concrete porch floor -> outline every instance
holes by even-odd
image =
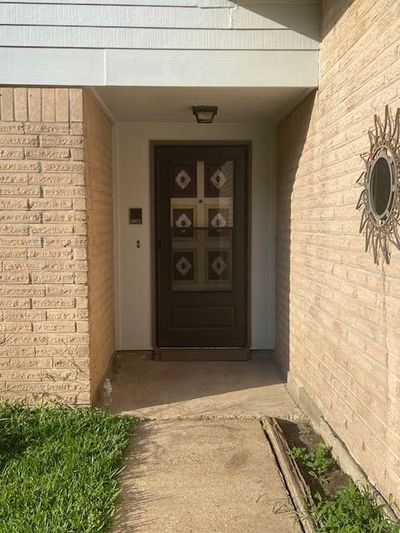
[[[121,355],[117,360],[110,411],[134,415],[150,419],[140,424],[132,439],[125,467],[121,476],[122,490],[113,533],[125,533],[136,531],[146,533],[238,533],[255,532],[284,533],[299,532],[288,494],[276,463],[272,449],[262,430],[259,418],[264,415],[286,418],[299,418],[301,412],[290,397],[272,359],[256,359],[244,362],[166,362],[149,360],[144,356]],[[287,512],[276,512],[277,507],[284,508]]]
[[[115,374],[112,383],[112,398],[110,410],[116,413],[131,414],[156,420],[186,417],[225,417],[258,418],[265,415],[284,418],[298,417],[302,414],[287,392],[286,386],[272,358],[252,359],[248,361],[200,361],[150,361],[146,355],[123,354],[117,357]]]

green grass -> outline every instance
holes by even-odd
[[[133,429],[138,422],[131,418],[114,416],[101,411],[51,406],[32,408],[16,405],[0,404],[0,533],[65,533],[82,532],[87,533],[107,531],[114,515],[114,502],[120,491],[116,478]]]

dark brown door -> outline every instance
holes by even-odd
[[[156,211],[157,341],[159,347],[245,347],[247,343],[247,193],[248,146],[224,145],[157,145],[155,149]]]

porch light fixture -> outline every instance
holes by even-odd
[[[372,250],[375,263],[378,264],[381,256],[386,263],[390,263],[390,244],[400,250],[400,114],[399,108],[394,118],[391,114],[387,105],[385,111],[385,118],[383,122],[376,114],[374,120],[375,124],[374,131],[369,131],[370,149],[368,153],[361,155],[365,164],[365,170],[356,182],[363,188],[356,208],[362,210],[361,221],[359,231],[365,233],[365,252]]]
[[[193,113],[196,117],[197,123],[202,124],[210,124],[213,122],[214,118],[218,111],[218,106],[192,106]]]

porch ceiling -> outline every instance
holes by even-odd
[[[285,114],[297,104],[310,89],[299,87],[242,87],[238,88],[226,87],[205,88],[183,87],[97,87],[92,89],[114,121],[119,123],[128,122],[195,122],[191,109],[193,105],[217,105],[219,109],[215,122],[262,122],[275,119]]]

